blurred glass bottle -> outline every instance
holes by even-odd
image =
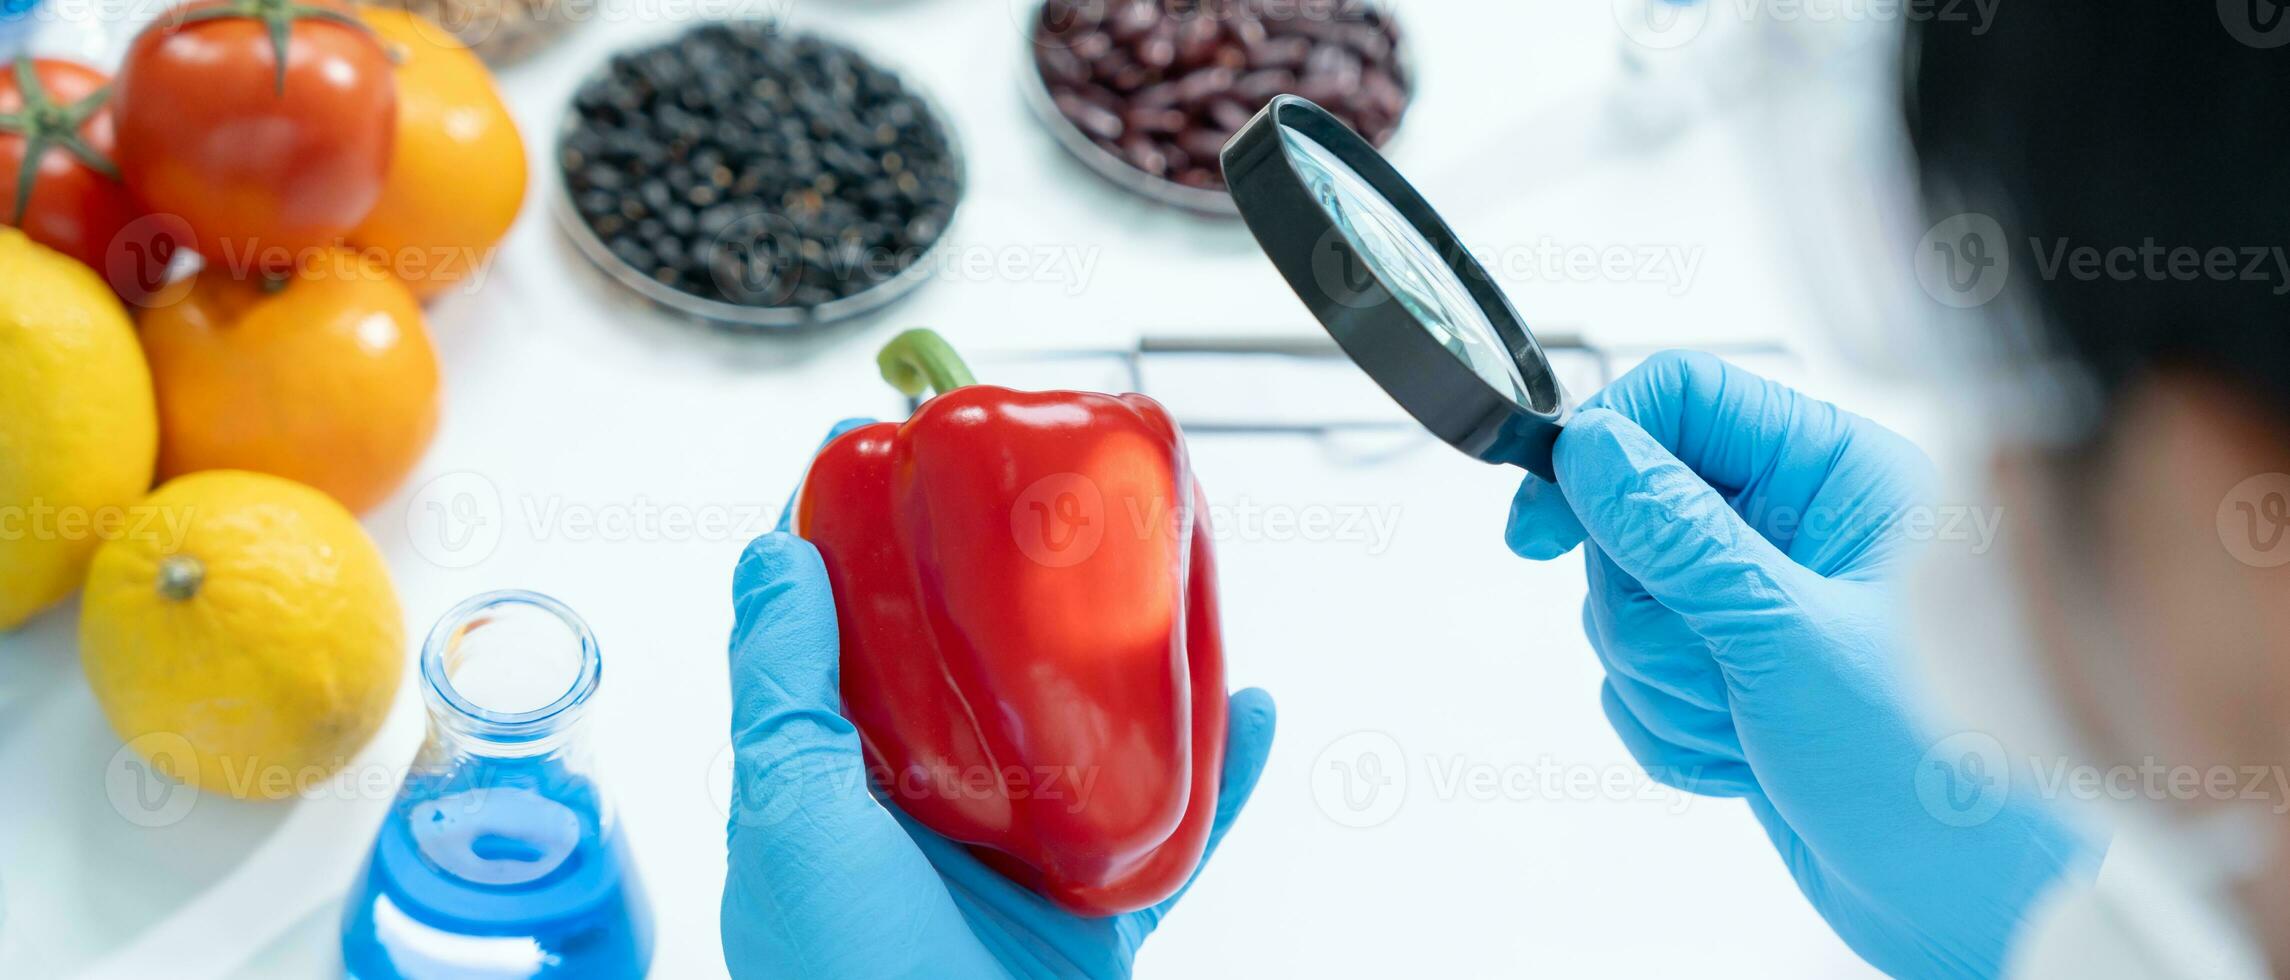
[[[431,630],[420,659],[429,733],[378,835],[369,862],[344,911],[342,950],[348,975],[366,980],[396,977],[639,978],[649,966],[654,939],[651,915],[615,817],[592,773],[580,719],[600,680],[601,654],[586,624],[560,602],[531,592],[500,592],[473,597],[450,612]]]
[[[41,0],[0,0],[0,61],[12,61],[20,55],[30,53],[30,39],[36,28]]]
[[[77,61],[110,74],[115,72],[125,50],[135,34],[167,8],[167,4],[67,2],[63,0],[0,0],[0,62],[12,61],[20,55]]]

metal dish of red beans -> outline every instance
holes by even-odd
[[[1190,210],[1215,215],[1237,214],[1225,187],[1219,157],[1223,145],[1277,94],[1296,94],[1318,103],[1381,148],[1397,133],[1413,98],[1413,76],[1400,26],[1386,7],[1368,0],[1043,0],[1028,25],[1032,71],[1024,73],[1027,100],[1060,143],[1092,169],[1131,191]]]

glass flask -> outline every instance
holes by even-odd
[[[30,53],[30,39],[37,26],[35,22],[40,15],[39,0],[0,0],[0,57],[12,62],[18,55]]]
[[[602,657],[586,624],[561,602],[531,592],[496,592],[469,599],[441,618],[424,643],[420,668],[429,732],[384,822],[344,912],[342,948],[346,973],[353,978],[640,978],[649,966],[654,937],[651,913],[613,813],[593,775],[580,718],[599,683]]]

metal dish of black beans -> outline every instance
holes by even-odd
[[[560,128],[557,155],[562,176],[561,215],[577,247],[614,279],[657,303],[716,325],[739,329],[802,328],[873,312],[930,278],[931,255],[955,216],[965,187],[964,163],[952,131],[930,101],[895,74],[841,43],[758,21],[705,24],[666,42],[617,54],[578,88]]]
[[[1222,146],[1276,95],[1296,94],[1320,104],[1380,148],[1395,135],[1411,102],[1413,85],[1399,26],[1387,9],[1369,0],[1044,0],[1030,26],[1032,71],[1026,72],[1028,100],[1061,143],[1095,170],[1129,189],[1191,210],[1226,215],[1236,213],[1223,181],[1220,157]]]

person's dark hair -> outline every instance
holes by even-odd
[[[1921,24],[1908,36],[1905,108],[1926,204],[1935,221],[1970,210],[1997,218],[2010,247],[2009,282],[2031,301],[2046,346],[2084,369],[2105,403],[2159,371],[2184,370],[2234,386],[2290,423],[2290,191],[2290,9],[2268,0],[2143,3],[2002,3],[1986,25],[1943,19]],[[2120,280],[2103,268],[2089,281],[2059,263],[2081,247],[2140,249],[2150,243],[2161,249],[2189,249],[2203,260],[2193,272],[2165,263]],[[2217,249],[2233,249],[2231,273],[2218,279]]]

